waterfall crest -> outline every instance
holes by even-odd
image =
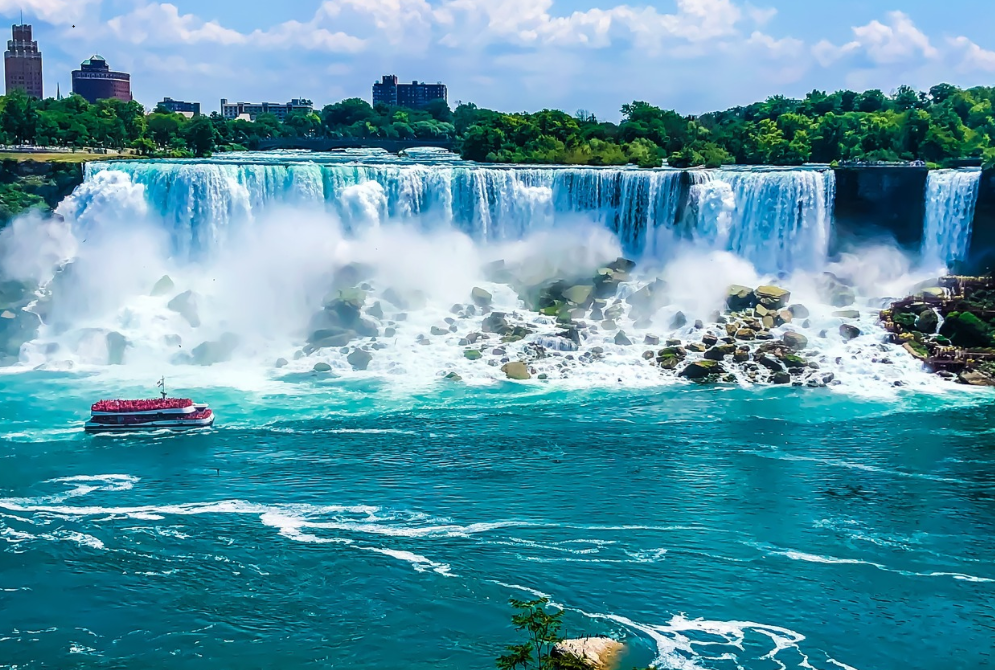
[[[934,170],[929,173],[926,192],[926,206],[922,250],[922,258],[927,262],[946,264],[954,261],[965,260],[968,256],[975,210],[978,198],[981,175],[981,170]]]
[[[172,239],[177,256],[194,259],[210,253],[268,209],[281,206],[317,209],[335,214],[349,231],[393,221],[424,228],[453,227],[482,242],[515,241],[535,231],[592,222],[615,233],[627,255],[664,259],[680,243],[734,252],[766,272],[786,272],[799,268],[814,269],[825,261],[830,234],[835,181],[832,170],[637,170],[629,168],[514,168],[451,164],[319,164],[305,161],[274,164],[218,162],[122,162],[93,165],[86,176],[89,181],[102,171],[122,172],[144,187],[150,210],[158,214]]]

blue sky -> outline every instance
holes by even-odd
[[[451,103],[460,100],[503,110],[586,109],[605,119],[617,119],[620,105],[636,98],[691,114],[746,103],[779,93],[797,96],[813,89],[880,88],[888,92],[905,83],[923,89],[942,80],[961,85],[995,84],[995,15],[990,0],[836,0],[828,3],[803,0],[286,0],[277,3],[242,0],[0,0],[0,16],[32,22],[45,57],[46,92],[54,94],[56,83],[70,89],[70,71],[92,53],[101,53],[114,68],[132,72],[136,99],[151,107],[164,96],[203,102],[206,110],[218,109],[219,99],[285,101],[293,97],[310,97],[319,105],[355,95],[369,99],[371,83],[382,74],[395,73],[405,80],[443,81],[449,85]]]

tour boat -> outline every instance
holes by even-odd
[[[134,432],[164,430],[188,430],[213,426],[216,417],[207,404],[199,404],[189,399],[168,398],[166,393],[164,379],[157,385],[162,389],[160,398],[145,400],[103,400],[92,405],[90,420],[85,423],[85,431],[89,433],[103,433]]]

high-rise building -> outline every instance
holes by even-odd
[[[188,102],[175,100],[169,97],[165,97],[163,101],[156,106],[161,107],[173,113],[182,113],[191,114],[198,117],[201,113],[201,104],[198,102]]]
[[[230,120],[245,115],[254,121],[257,117],[263,114],[273,114],[282,122],[293,112],[311,113],[313,109],[313,102],[308,99],[294,99],[287,103],[273,103],[267,102],[255,103],[241,102],[231,103],[226,99],[221,99],[221,113],[224,118]]]
[[[12,39],[8,41],[8,45],[5,54],[5,81],[7,94],[16,89],[24,90],[30,97],[43,98],[42,55],[38,48],[37,42],[33,40],[33,30],[31,25],[22,24],[12,26]]]
[[[425,107],[429,102],[440,99],[448,101],[447,87],[441,83],[431,84],[415,81],[409,83],[399,83],[397,75],[387,75],[373,85],[373,105],[381,104],[419,109]]]
[[[97,54],[82,62],[80,69],[72,72],[73,93],[80,95],[92,104],[101,99],[116,99],[126,102],[132,101],[131,84],[130,74],[111,71],[105,59]]]

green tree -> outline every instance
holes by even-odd
[[[210,156],[216,149],[217,132],[212,121],[207,117],[199,116],[188,122],[183,130],[183,137],[187,146],[198,157]]]

